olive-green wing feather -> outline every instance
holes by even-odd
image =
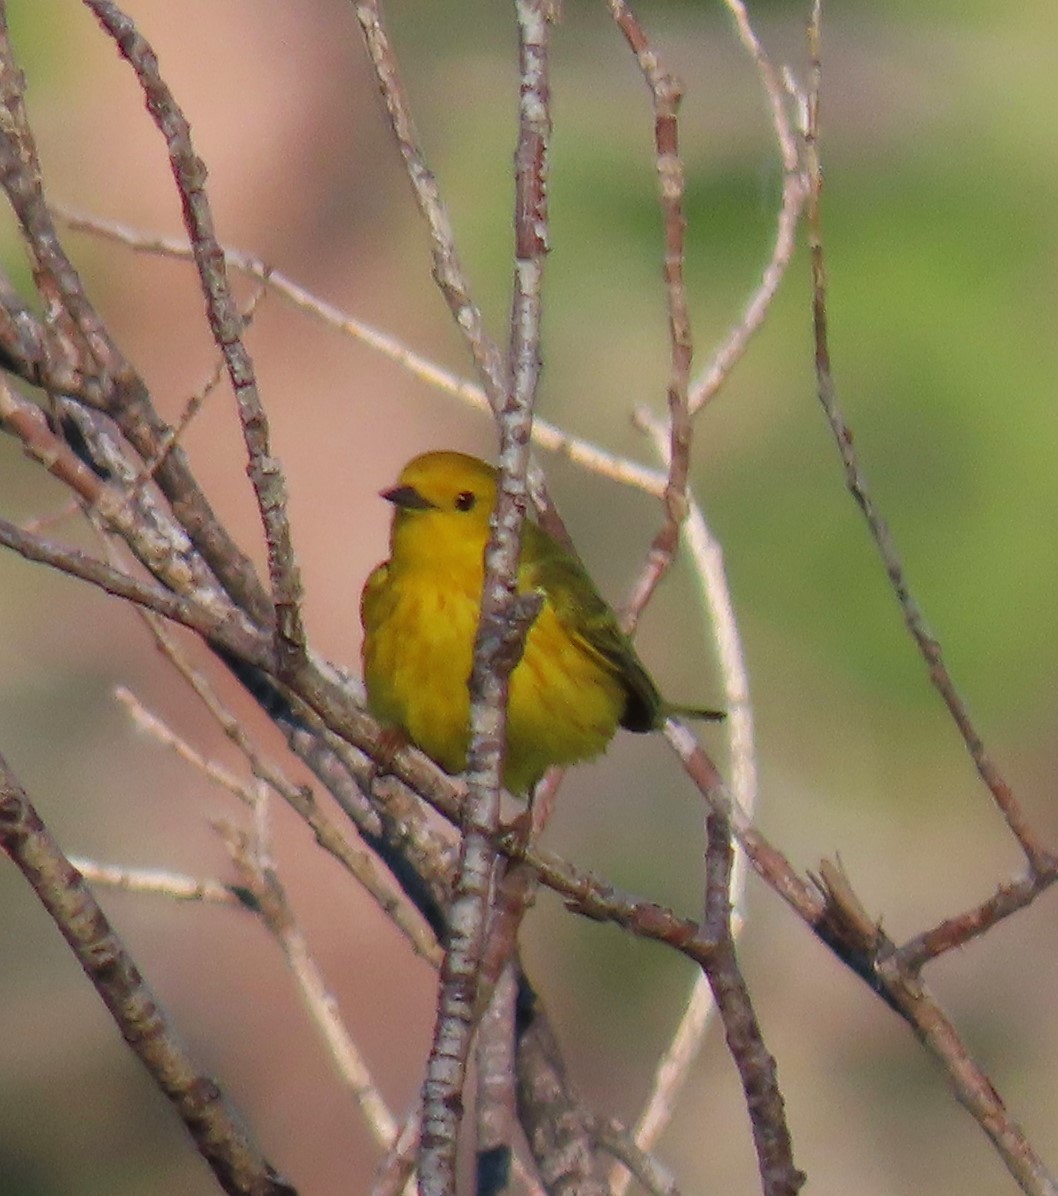
[[[645,732],[658,729],[669,714],[712,721],[722,721],[726,716],[723,711],[667,702],[662,696],[637,654],[629,637],[622,632],[612,609],[599,594],[580,561],[535,524],[527,522],[524,529],[520,583],[522,588],[542,590],[555,613],[571,636],[623,685],[626,695],[626,704],[619,724],[632,732]]]
[[[540,590],[571,637],[621,683],[628,697],[619,724],[630,730],[644,733],[661,725],[666,708],[656,687],[636,653],[629,638],[621,631],[613,611],[597,591],[580,562],[535,524],[527,523],[524,528],[520,583],[522,588]]]

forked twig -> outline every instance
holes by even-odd
[[[272,642],[267,636],[247,625],[240,615],[215,611],[205,606],[198,595],[192,598],[177,594],[157,583],[136,578],[85,553],[24,530],[0,518],[0,545],[13,549],[28,560],[44,564],[98,587],[111,594],[153,611],[198,633],[209,643],[223,647],[237,657],[269,670],[274,662]]]
[[[256,847],[250,837],[228,828],[223,836],[246,887],[253,895],[262,920],[277,942],[291,971],[309,1018],[320,1034],[342,1082],[354,1098],[372,1135],[380,1146],[388,1148],[401,1130],[389,1110],[367,1065],[339,1013],[337,1004],[294,916],[271,858]]]
[[[380,874],[374,855],[350,843],[320,808],[314,795],[307,787],[294,784],[281,770],[258,751],[240,721],[223,702],[201,670],[194,666],[165,625],[149,610],[139,609],[160,650],[192,688],[209,713],[245,758],[254,776],[264,782],[296,812],[311,830],[319,846],[329,853],[360,885],[421,958],[436,968],[441,957],[436,941],[422,922]],[[197,768],[211,763],[192,761]],[[245,789],[238,795],[245,800]]]
[[[217,825],[245,884],[235,889],[220,888],[256,912],[277,941],[292,972],[308,1016],[319,1031],[342,1081],[348,1087],[378,1143],[388,1148],[399,1128],[386,1106],[360,1052],[339,1015],[337,1005],[291,911],[268,847],[267,795],[271,788],[289,795],[281,777],[266,780],[259,776],[249,784],[199,753],[155,715],[148,711],[127,689],[119,688],[117,696],[139,727],[213,782],[238,798],[253,811],[258,834],[251,837],[221,824]],[[151,627],[173,662],[188,667],[160,627]],[[358,865],[364,861],[354,860],[351,870],[370,892],[375,881],[374,874],[360,875]],[[137,877],[118,873],[120,887],[131,888]],[[172,891],[171,882],[163,889],[156,887],[152,890],[185,897],[185,892]],[[208,690],[208,682],[196,674],[197,688]],[[257,773],[271,771],[255,756]],[[114,884],[114,878],[103,871],[100,878]],[[336,836],[334,831],[322,839],[325,844]]]

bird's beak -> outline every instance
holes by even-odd
[[[380,492],[381,497],[398,508],[404,510],[424,510],[434,508],[434,504],[424,497],[411,485],[403,485]]]

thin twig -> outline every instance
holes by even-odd
[[[164,137],[200,279],[211,331],[226,363],[237,404],[248,457],[248,468],[266,540],[275,617],[276,652],[282,676],[294,671],[305,656],[305,635],[301,613],[302,585],[294,555],[287,510],[286,485],[279,462],[271,454],[268,421],[258,391],[252,361],[241,337],[243,321],[230,289],[223,252],[215,236],[213,217],[205,188],[205,168],[193,149],[189,124],[160,72],[156,55],[133,21],[109,0],[84,0],[135,72],[151,114]]]
[[[783,165],[783,189],[772,252],[757,287],[749,298],[741,316],[699,377],[693,381],[689,394],[689,411],[694,415],[714,397],[746,350],[752,337],[762,326],[796,249],[796,233],[808,194],[808,179],[801,167],[797,140],[788,115],[783,84],[754,30],[742,0],[724,0],[734,19],[740,41],[754,62],[771,111],[772,124]]]
[[[376,1170],[369,1196],[412,1196],[412,1185],[418,1156],[420,1129],[420,1112],[417,1107],[407,1118],[390,1144],[386,1154]]]
[[[379,0],[352,0],[394,137],[420,212],[427,226],[430,238],[434,277],[468,346],[493,411],[498,412],[504,404],[508,393],[507,368],[497,344],[488,334],[480,308],[472,298],[469,283],[457,252],[451,221],[434,175],[427,165],[383,16]]]
[[[396,1137],[400,1128],[385,1103],[366,1063],[339,1014],[337,1003],[309,949],[303,933],[295,920],[283,887],[269,855],[253,845],[247,836],[228,830],[223,837],[248,889],[253,893],[263,921],[278,943],[297,985],[304,1006],[322,1038],[341,1079],[354,1098],[376,1142],[387,1149]]]
[[[77,856],[70,856],[69,861],[88,882],[131,893],[165,896],[181,902],[201,902],[246,907],[248,894],[236,887],[211,878],[199,878],[165,869],[131,867],[122,865],[104,863]]]
[[[668,471],[664,496],[664,519],[651,544],[646,561],[624,611],[624,626],[630,631],[674,559],[680,527],[687,513],[686,491],[689,471],[692,433],[688,395],[693,348],[690,315],[684,278],[684,250],[686,219],[684,210],[685,170],[679,151],[678,109],[682,98],[682,85],[667,68],[626,0],[607,0],[610,11],[636,58],[651,94],[655,120],[655,150],[664,238],[663,273],[665,279],[671,350],[667,400],[669,419]]]
[[[34,324],[22,320],[22,348],[28,348],[24,341],[31,338],[40,357],[28,364],[35,384],[45,384],[45,375],[78,393],[100,399],[99,375],[122,365],[99,316],[88,299],[78,275],[62,247],[44,202],[41,165],[24,103],[25,76],[17,65],[9,37],[6,8],[0,5],[0,180],[22,228],[37,291],[43,301],[49,335],[42,329],[38,337],[26,338],[24,332]]]
[[[219,614],[204,607],[198,599],[178,595],[156,583],[137,579],[82,552],[26,532],[10,522],[0,519],[0,545],[13,549],[28,560],[44,564],[94,585],[115,596],[145,607],[196,632],[209,642],[219,645],[239,657],[267,670],[273,665],[272,643],[263,634],[247,624],[241,612]]]
[[[1053,874],[1058,862],[1044,847],[1029,824],[1015,796],[989,756],[943,660],[940,645],[927,628],[921,611],[909,588],[888,527],[873,502],[854,449],[852,433],[838,403],[831,365],[827,328],[827,287],[820,208],[823,179],[818,146],[821,78],[821,0],[814,0],[809,30],[811,79],[806,108],[805,143],[811,186],[808,208],[809,243],[812,263],[813,305],[816,371],[819,397],[839,450],[847,486],[862,511],[910,633],[926,663],[932,683],[942,697],[980,774],[1021,848],[1035,877]],[[1005,1165],[1026,1192],[1056,1196],[1058,1181],[1049,1173],[1001,1101],[990,1079],[971,1057],[955,1029],[915,973],[902,972],[900,956],[894,953],[877,960],[876,967],[888,996],[946,1070],[956,1094],[994,1144]]]
[[[293,783],[279,768],[260,753],[237,718],[221,700],[203,673],[192,664],[163,623],[148,611],[140,610],[159,648],[192,688],[228,738],[245,757],[255,777],[264,782],[286,802],[312,830],[318,844],[342,865],[376,903],[393,925],[402,933],[418,955],[436,968],[440,960],[440,950],[430,932],[384,880],[371,853],[351,845],[319,807],[310,788]]]
[[[1058,1179],[1045,1165],[1007,1109],[988,1075],[973,1058],[955,1027],[919,977],[909,976],[901,970],[898,959],[894,956],[879,962],[878,971],[895,1006],[914,1028],[919,1039],[945,1070],[955,1095],[991,1140],[1007,1169],[1028,1196],[1058,1196]]]
[[[593,1130],[594,1137],[599,1147],[620,1161],[620,1172],[625,1175],[634,1176],[651,1196],[680,1196],[680,1190],[673,1175],[637,1143],[624,1127],[614,1120],[594,1124]]]
[[[118,685],[114,691],[114,696],[125,709],[139,730],[148,735],[192,767],[201,772],[212,782],[229,792],[251,808],[257,800],[251,783],[235,775],[218,763],[207,758],[173,730],[156,714],[148,710],[128,688]]]
[[[721,548],[712,535],[697,501],[689,494],[689,516],[684,528],[684,537],[716,644],[725,691],[726,726],[731,760],[731,786],[735,804],[749,819],[754,816],[757,794],[757,777],[749,682],[732,597],[727,582]],[[669,1045],[658,1063],[648,1099],[635,1125],[634,1142],[641,1150],[650,1151],[671,1119],[678,1098],[701,1047],[715,1006],[705,972],[697,971],[684,1011]],[[732,933],[736,941],[744,923],[739,913],[748,874],[747,855],[739,852],[734,861],[731,881]],[[665,461],[669,442],[660,420],[652,418],[644,425],[660,457]],[[624,1168],[616,1168],[611,1180],[614,1196],[622,1196],[632,1175]]]
[[[915,974],[929,961],[947,952],[965,945],[1004,919],[1033,903],[1040,894],[1058,879],[1058,868],[1047,872],[1030,874],[999,885],[996,891],[979,904],[961,913],[945,919],[935,926],[912,937],[897,950],[900,966],[909,973]]]
[[[818,396],[838,448],[847,487],[862,512],[910,634],[927,667],[929,678],[944,702],[980,776],[1035,873],[1048,873],[1058,866],[1058,858],[1046,848],[1030,824],[1013,791],[988,752],[944,660],[941,645],[929,629],[919,603],[910,590],[905,571],[888,526],[874,502],[854,446],[853,433],[840,407],[832,372],[827,325],[827,277],[821,225],[821,198],[823,176],[818,147],[821,67],[819,29],[819,0],[810,27],[810,52],[812,63],[812,81],[808,97],[805,143],[811,187],[808,205],[809,244],[812,264],[812,299]]]
[[[61,244],[44,197],[41,166],[23,102],[24,78],[13,57],[4,16],[0,11],[0,87],[5,101],[0,105],[0,179],[19,222],[34,269],[34,278],[48,317],[43,324],[29,308],[14,299],[13,327],[0,320],[12,356],[10,364],[31,384],[42,388],[54,399],[66,395],[110,415],[143,460],[152,459],[169,429],[153,409],[144,383],[118,349],[86,295],[78,275]],[[252,565],[218,521],[179,452],[167,454],[155,477],[186,537],[226,593],[260,625],[269,625],[273,616],[271,602],[259,584]],[[177,561],[190,568],[191,553],[176,551]],[[160,562],[148,552],[138,554],[150,568]]]
[[[399,340],[311,293],[275,267],[235,248],[223,248],[228,268],[252,277],[284,301],[331,328],[370,347],[435,390],[455,398],[484,413],[491,410],[484,388],[459,376],[409,348]],[[667,474],[606,450],[587,439],[566,432],[546,420],[534,418],[532,442],[589,471],[660,498],[664,495]],[[51,211],[71,229],[110,239],[136,252],[143,252],[181,260],[193,260],[192,248],[184,241],[138,230],[121,223],[72,211],[64,205],[52,203]]]
[[[794,1165],[791,1140],[774,1060],[766,1048],[747,985],[738,965],[731,927],[730,885],[733,856],[730,820],[723,812],[711,809],[707,817],[706,883],[703,932],[713,948],[702,960],[724,1027],[727,1046],[738,1071],[751,1124],[764,1196],[796,1196],[807,1178]]]
[[[434,175],[428,168],[378,0],[353,0],[372,66],[415,199],[429,231],[434,278],[469,349],[491,409],[498,419],[510,400],[509,368],[494,339],[488,334],[480,308],[474,300],[456,248],[451,222]],[[561,542],[570,542],[564,526],[548,494],[541,470],[531,461],[524,475],[544,527]],[[555,10],[553,0],[543,0],[541,7],[549,15]],[[518,316],[515,312],[511,327],[517,329]],[[515,196],[518,203],[527,198],[524,194]]]
[[[823,916],[825,904],[811,884],[798,874],[786,857],[757,830],[747,812],[731,797],[716,766],[688,728],[677,720],[668,719],[663,730],[667,740],[679,758],[686,772],[710,806],[730,818],[733,832],[756,872],[776,892],[811,926],[815,927]]]
[[[106,491],[105,482],[76,455],[66,442],[51,429],[41,408],[18,395],[9,385],[5,377],[0,376],[0,424],[20,440],[27,455],[35,460],[53,476],[66,485],[84,502],[95,503]]]
[[[225,363],[222,357],[215,365],[205,383],[189,397],[176,425],[165,433],[152,459],[146,463],[134,482],[134,486],[142,486],[156,474],[173,449],[181,440],[191,423],[201,410],[207,398],[217,387],[225,374]],[[258,306],[268,292],[264,285],[260,285],[255,290],[249,301],[240,312],[244,326],[248,327],[252,321]]]
[[[218,618],[248,625],[248,621],[238,612],[195,550],[184,530],[167,514],[162,514],[147,493],[131,493],[100,474],[130,482],[137,473],[111,438],[98,435],[92,421],[104,418],[59,398],[56,402],[59,412],[95,439],[92,447],[107,455],[105,468],[97,472],[82,460],[64,438],[53,432],[41,408],[17,395],[0,377],[0,423],[21,440],[29,456],[38,461],[46,470],[69,487],[105,526],[126,541],[139,560],[164,584],[183,597],[198,599],[198,604]]]

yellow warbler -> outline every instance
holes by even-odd
[[[479,459],[444,450],[420,455],[406,465],[395,487],[381,493],[394,506],[389,558],[369,576],[361,596],[364,677],[370,710],[382,722],[398,729],[450,774],[465,769],[469,732],[469,681],[484,573],[483,557],[497,491],[497,471]],[[610,608],[599,595],[580,562],[529,519],[523,527],[518,590],[541,593],[544,602],[527,635],[523,654],[510,676],[504,784],[513,793],[526,793],[551,765],[565,765],[597,755],[605,749],[619,725],[639,733],[657,729],[670,713],[720,720],[722,712],[674,706],[664,701]]]

